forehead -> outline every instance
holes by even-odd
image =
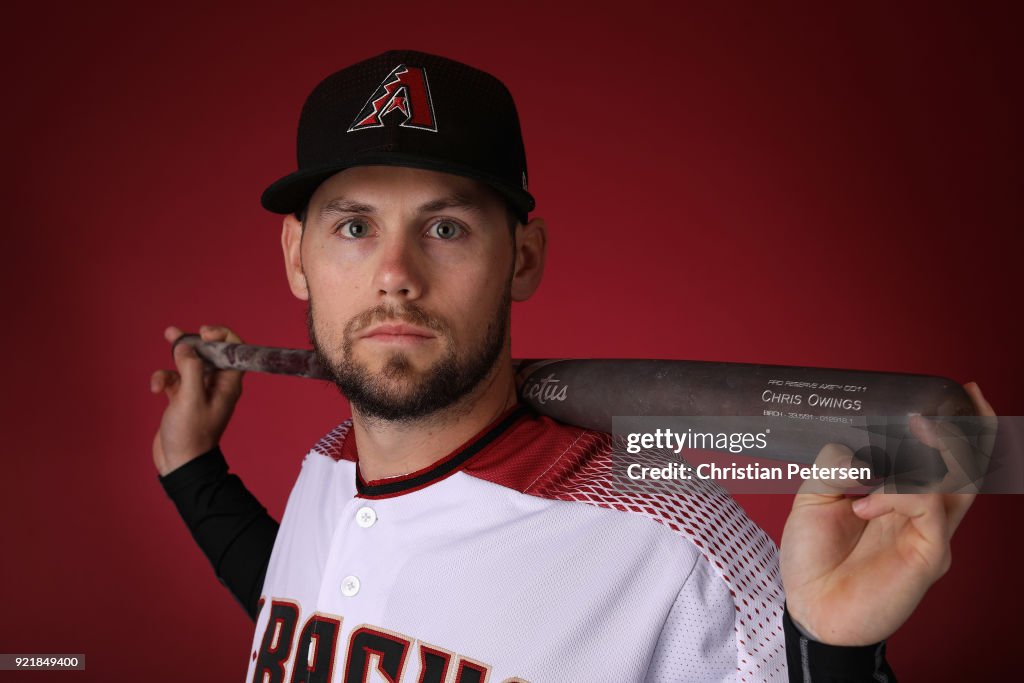
[[[416,168],[389,166],[358,166],[338,172],[323,182],[311,197],[309,205],[311,213],[328,202],[341,198],[371,205],[384,210],[391,208],[400,209],[426,204],[444,198],[457,198],[470,202],[484,211],[503,211],[504,203],[496,191],[480,181],[452,174]]]

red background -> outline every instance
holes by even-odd
[[[162,327],[225,323],[259,344],[305,345],[304,307],[287,292],[278,244],[280,220],[257,205],[262,188],[294,167],[294,129],[303,98],[322,76],[393,46],[437,52],[482,67],[503,79],[517,98],[538,212],[550,223],[550,265],[539,295],[514,311],[515,356],[662,357],[779,363],[929,373],[978,382],[1001,414],[1024,414],[1019,331],[1022,149],[1019,19],[996,3],[793,7],[771,9],[734,3],[630,3],[602,10],[593,3],[335,3],[280,9],[245,3],[107,7],[83,3],[38,3],[4,19],[3,38],[6,240],[3,420],[7,449],[3,462],[0,652],[86,652],[87,674],[54,674],[54,680],[239,680],[244,673],[253,626],[210,570],[155,480],[150,443],[165,401],[148,393],[148,375],[170,362]],[[1021,496],[981,498],[954,539],[954,565],[891,643],[890,658],[904,680],[982,680],[1009,677],[1020,634]],[[298,380],[252,376],[223,445],[233,468],[278,517],[307,447],[348,412],[332,387]],[[746,496],[740,502],[778,540],[790,501],[786,496]]]

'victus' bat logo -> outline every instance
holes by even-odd
[[[375,90],[357,116],[347,132],[371,128],[384,127],[384,118],[393,112],[402,117],[398,126],[436,132],[437,127],[431,95],[425,69],[418,67],[409,67],[400,63]]]
[[[559,380],[555,378],[554,373],[540,380],[535,380],[528,386],[524,392],[524,397],[530,399],[535,399],[540,405],[544,405],[548,401],[565,401],[567,398],[567,393],[568,385],[561,385]]]

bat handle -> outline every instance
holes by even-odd
[[[221,369],[261,372],[333,381],[333,376],[328,369],[321,366],[313,352],[306,349],[288,349],[236,343],[203,341],[199,335],[191,333],[181,335],[172,345],[172,354],[175,347],[180,343],[191,345],[208,370]]]

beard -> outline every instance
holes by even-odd
[[[510,287],[505,287],[501,300],[485,331],[476,344],[459,354],[449,325],[442,319],[430,314],[415,303],[409,303],[402,306],[381,305],[363,312],[348,322],[343,332],[341,359],[335,360],[316,334],[314,301],[311,293],[307,313],[307,330],[317,361],[331,376],[340,391],[363,417],[391,422],[408,423],[434,414],[455,404],[478,386],[494,367],[506,341],[511,307]],[[437,338],[445,343],[444,355],[422,373],[416,369],[403,351],[393,351],[379,371],[375,373],[353,357],[353,347],[356,333],[374,323],[399,321],[427,328],[437,333]]]

